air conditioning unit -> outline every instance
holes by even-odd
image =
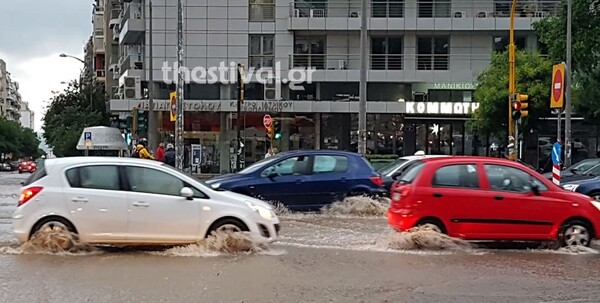
[[[466,18],[466,13],[463,11],[455,11],[454,14],[454,18]]]
[[[413,101],[418,102],[427,102],[428,100],[428,94],[424,92],[413,92],[412,97]]]
[[[311,9],[310,12],[310,17],[318,18],[322,18],[325,17],[325,10],[323,9]]]
[[[122,77],[122,83],[119,84],[123,87],[123,95],[125,99],[141,99],[141,81],[139,77]]]
[[[264,84],[264,99],[267,100],[280,100],[281,98],[281,81],[278,79],[272,79],[272,80]]]
[[[115,99],[123,99],[123,94],[121,93],[115,93],[114,96]]]

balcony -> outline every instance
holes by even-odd
[[[132,69],[137,70],[143,70],[143,58],[141,55],[135,54],[129,54],[122,60],[121,61],[119,68],[120,73],[122,74],[128,70]]]
[[[120,25],[121,30],[119,36],[119,44],[136,44],[141,43],[145,30],[145,21],[142,17],[142,8],[140,4],[134,3],[130,3],[123,12],[121,20]]]
[[[367,10],[369,21],[369,30],[508,30],[509,26],[510,6],[510,1],[503,0],[487,1],[464,1],[438,0],[426,3],[414,1],[407,3],[401,0],[371,0]],[[335,0],[331,1],[298,1],[290,3],[290,20],[288,26],[288,30],[360,30],[360,21],[361,9],[360,0]],[[519,2],[516,11],[515,30],[531,30],[533,22],[548,16],[555,16],[561,13],[560,1],[554,0],[539,1],[535,0]]]
[[[436,81],[443,82],[447,81],[462,82],[472,82],[474,78],[488,66],[491,59],[492,54],[389,54],[370,54],[368,60],[369,76],[367,81],[378,82],[429,82]],[[316,70],[313,74],[313,81],[359,81],[360,61],[360,55],[354,54],[291,54],[289,60],[289,69],[311,68]]]

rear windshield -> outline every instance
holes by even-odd
[[[41,167],[43,168],[37,170],[26,179],[22,184],[23,186],[27,186],[41,179],[47,175],[44,167]]]
[[[416,177],[418,176],[425,166],[425,163],[421,161],[416,161],[413,163],[409,164],[409,166],[405,171],[398,179],[399,182],[404,184],[408,184],[413,182]]]

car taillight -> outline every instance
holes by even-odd
[[[18,203],[18,207],[26,203],[38,194],[43,188],[44,187],[31,187],[21,191],[20,198]]]
[[[381,176],[373,176],[375,177],[370,177],[370,180],[375,184],[378,186],[383,187],[384,183],[384,182]]]
[[[392,202],[398,202],[403,198],[407,197],[410,193],[411,191],[411,187],[409,186],[401,186],[403,187],[398,187],[394,190],[391,196]]]

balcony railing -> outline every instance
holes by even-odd
[[[465,1],[437,0],[430,2],[420,2],[416,1],[409,3],[399,0],[370,0],[367,15],[376,18],[403,18],[407,16],[414,16],[420,18],[509,18],[511,1],[502,0],[484,1]],[[347,18],[359,17],[361,13],[361,2],[357,0],[335,0],[331,1],[295,1],[290,4],[290,16],[294,18],[326,18],[330,17]],[[516,17],[538,17],[555,16],[560,14],[562,8],[559,0],[531,0],[518,2],[516,13]]]
[[[143,65],[142,56],[140,55],[134,54],[136,55],[130,54],[121,60],[120,68],[119,69],[120,73],[124,73],[126,71],[130,69],[139,69],[139,70],[143,69]]]
[[[368,58],[369,70],[403,70],[407,69],[412,70],[449,70],[453,62],[457,62],[456,64],[468,69],[471,64],[481,66],[485,65],[491,61],[492,53],[488,54],[471,54],[467,55],[449,54],[371,54]],[[348,54],[341,54],[337,55],[327,54],[292,54],[290,57],[290,64],[289,68],[313,68],[319,70],[356,70],[360,69],[360,55]]]
[[[249,7],[249,21],[270,21],[275,20],[275,5],[274,1],[271,3],[263,3],[268,1],[251,0]]]
[[[120,28],[123,28],[127,20],[132,19],[143,19],[142,16],[142,6],[138,3],[129,3],[125,8],[122,15],[121,19]]]

